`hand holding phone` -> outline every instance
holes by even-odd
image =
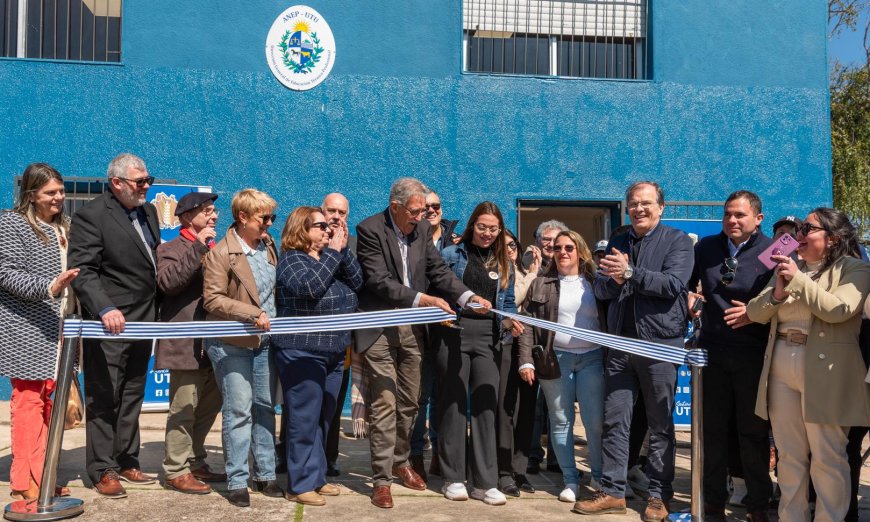
[[[771,257],[774,256],[788,256],[799,247],[797,240],[788,234],[783,234],[758,256],[760,262],[769,269],[773,269],[777,266],[778,262]]]

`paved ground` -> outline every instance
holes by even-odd
[[[128,488],[129,497],[121,500],[104,499],[95,493],[84,473],[84,428],[66,431],[59,471],[59,483],[69,485],[73,496],[85,500],[85,512],[81,519],[97,521],[110,520],[164,520],[207,521],[224,519],[262,522],[296,520],[351,520],[358,522],[373,520],[522,520],[570,518],[582,519],[570,512],[570,505],[557,501],[562,479],[559,475],[546,472],[529,477],[539,492],[510,500],[506,506],[492,507],[476,501],[449,502],[440,495],[441,480],[433,477],[428,491],[418,493],[394,484],[393,491],[396,507],[391,510],[381,510],[371,505],[368,496],[371,484],[367,441],[344,438],[341,442],[341,475],[336,481],[342,488],[342,496],[328,498],[325,507],[302,507],[284,500],[252,495],[252,507],[245,509],[235,508],[222,498],[224,487],[219,487],[216,493],[204,496],[184,495],[162,489],[159,485]],[[147,472],[161,475],[165,414],[145,413],[142,417],[142,467]],[[672,507],[677,510],[689,508],[689,483],[688,434],[680,434],[677,463],[676,497]],[[0,495],[7,499],[9,488],[10,442],[8,426],[8,402],[0,403],[0,458]],[[222,467],[220,433],[216,427],[208,437],[209,462],[215,470]],[[610,522],[639,521],[644,502],[630,501],[628,514],[599,517]],[[862,519],[870,520],[870,468],[865,468],[862,479]],[[579,466],[586,470],[585,446],[578,446]],[[729,513],[729,520],[742,520],[743,512]],[[342,422],[349,431],[349,419]],[[278,476],[285,485],[287,476]],[[582,437],[582,429],[578,428],[577,435]],[[587,495],[591,490],[581,486]]]

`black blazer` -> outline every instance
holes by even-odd
[[[403,266],[398,244],[398,238],[393,228],[391,217],[388,210],[367,218],[356,227],[358,243],[357,256],[363,270],[364,285],[359,296],[359,309],[363,312],[411,307],[418,292],[426,293],[428,288],[434,288],[453,305],[468,289],[455,275],[442,259],[432,240],[431,226],[425,219],[418,223],[409,240],[408,259],[410,270],[411,288],[404,286],[402,280]],[[359,353],[367,350],[383,332],[382,328],[357,330],[355,348]]]
[[[99,312],[108,307],[115,307],[120,310],[128,321],[153,321],[157,320],[156,293],[156,271],[152,261],[157,259],[156,248],[149,257],[146,246],[133,226],[124,208],[111,192],[106,192],[83,207],[75,214],[71,224],[68,262],[69,268],[80,268],[80,274],[73,280],[72,285],[83,309],[83,315],[88,319],[99,319]],[[159,224],[155,207],[146,201],[144,207],[147,223],[156,242],[160,241]]]

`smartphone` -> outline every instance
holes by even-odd
[[[521,262],[524,269],[527,270],[531,267],[534,262],[535,258],[533,251],[528,250],[522,255]]]
[[[799,247],[797,240],[789,234],[784,234],[776,240],[764,251],[757,257],[761,262],[761,263],[769,269],[774,269],[778,262],[772,260],[771,256],[775,255],[784,256],[788,256]]]

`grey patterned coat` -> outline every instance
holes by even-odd
[[[39,224],[51,240],[46,244],[38,238],[23,216],[16,212],[7,211],[0,214],[0,374],[11,378],[31,380],[54,379],[60,332],[60,299],[52,299],[49,293],[50,282],[61,272],[60,250],[55,229],[44,223]]]

